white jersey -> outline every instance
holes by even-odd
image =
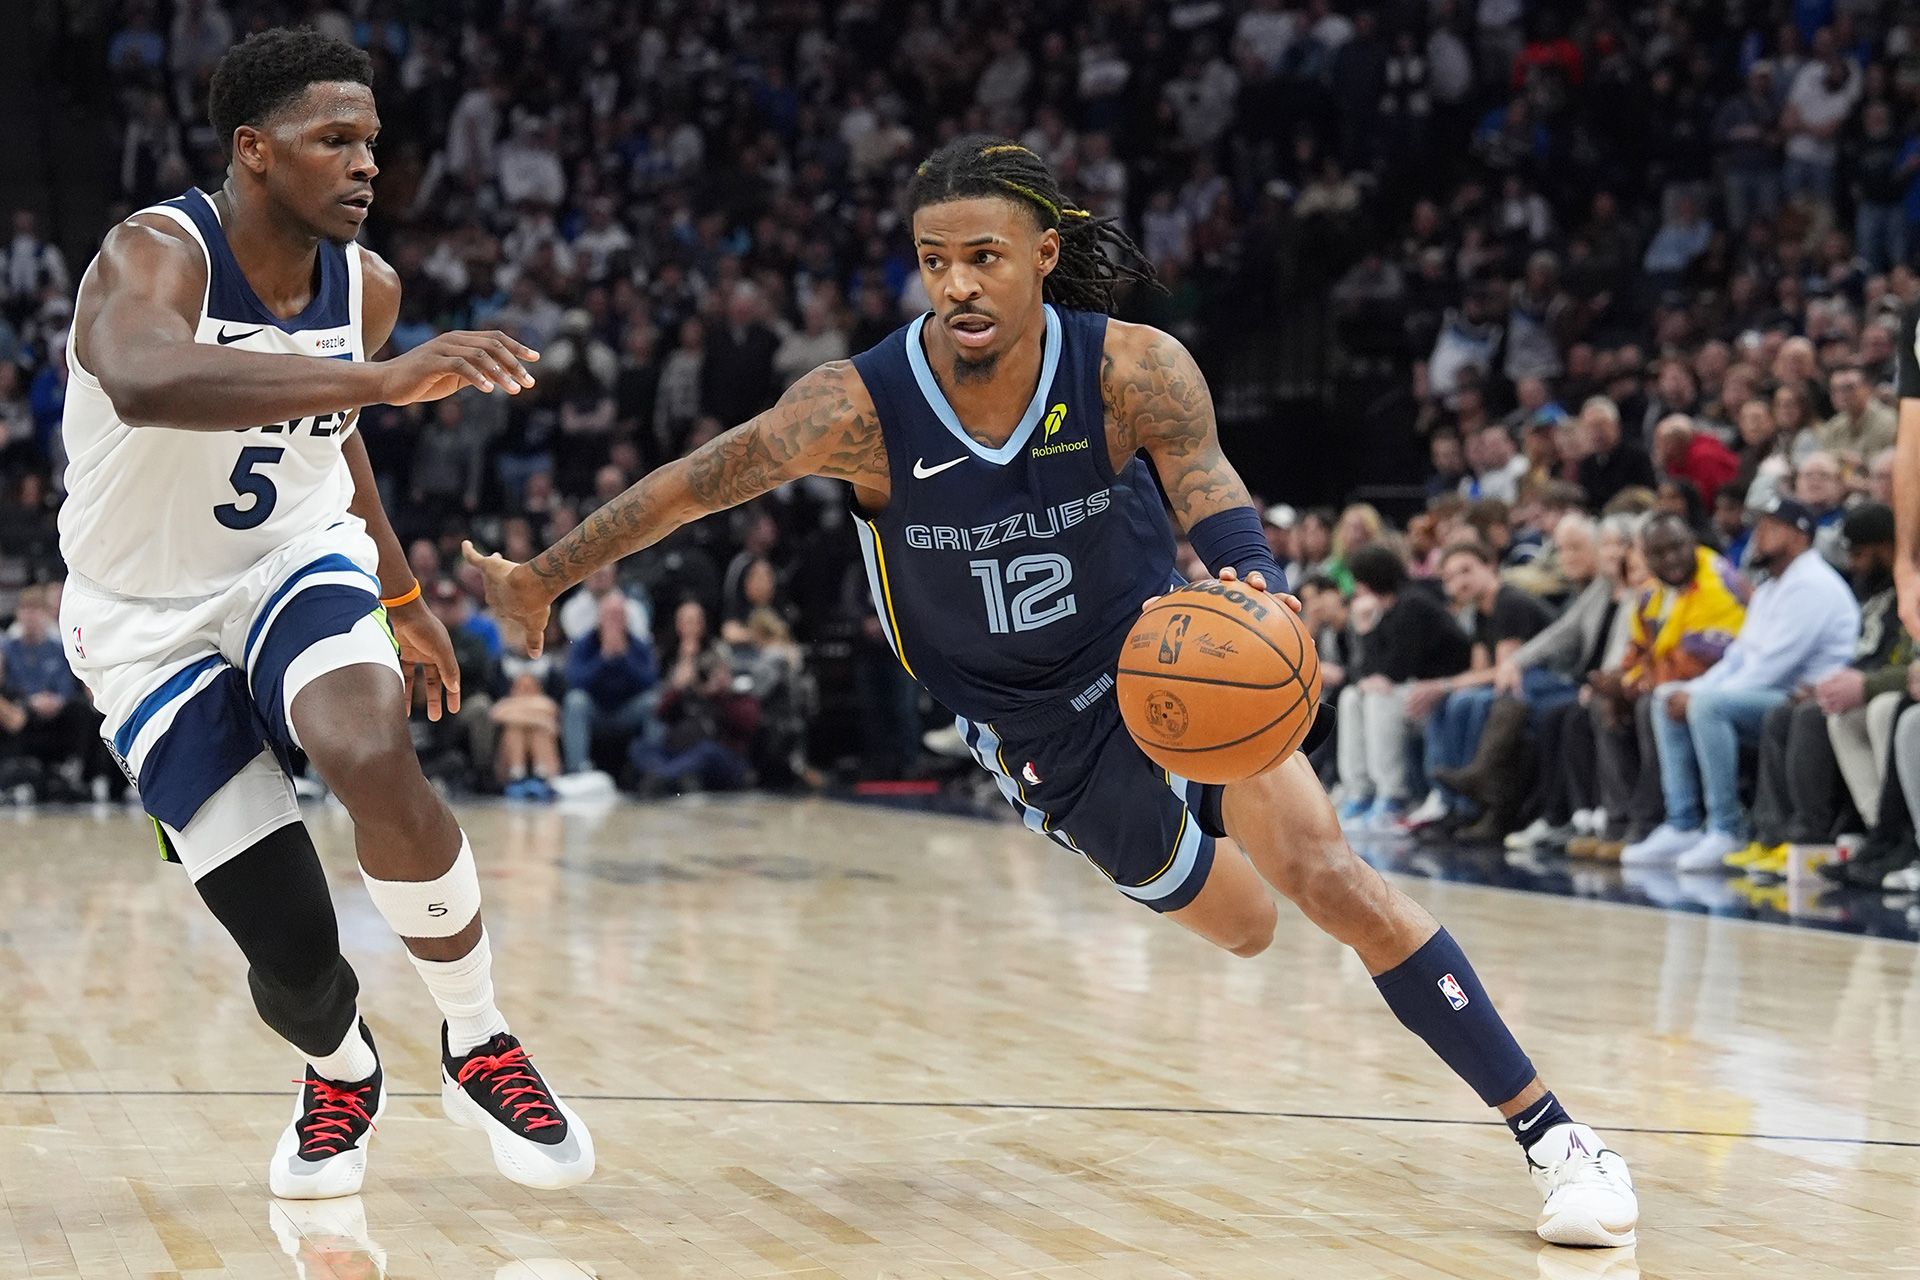
[[[81,366],[70,339],[67,356],[70,377],[63,417],[67,496],[59,511],[60,549],[69,569],[109,593],[140,598],[209,597],[226,589],[276,550],[317,530],[345,521],[354,486],[341,448],[347,414],[333,413],[235,431],[202,431],[128,427],[94,377]],[[207,259],[207,285],[196,327],[195,341],[271,353],[365,360],[361,249],[322,241],[319,247],[319,281],[308,308],[289,320],[273,317],[249,285],[230,250],[215,207],[204,192],[194,189],[140,212],[169,218],[187,231]],[[86,353],[97,368],[111,364],[117,353],[94,346]]]

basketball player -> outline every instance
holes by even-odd
[[[823,365],[798,381],[772,409],[643,479],[524,566],[467,551],[487,572],[489,602],[537,645],[553,598],[598,567],[652,544],[682,525],[809,474],[849,481],[878,616],[902,664],[952,710],[968,745],[1030,828],[1095,863],[1121,891],[1241,957],[1268,946],[1277,918],[1263,878],[1359,955],[1395,1013],[1510,1122],[1546,1201],[1537,1228],[1549,1242],[1600,1246],[1632,1243],[1638,1210],[1625,1163],[1546,1091],[1450,935],[1352,852],[1305,757],[1226,788],[1189,783],[1152,765],[1123,728],[1112,693],[1119,651],[1145,600],[1174,582],[1172,533],[1144,449],[1197,553],[1214,573],[1262,590],[1284,586],[1245,488],[1219,448],[1208,391],[1188,352],[1164,332],[1108,319],[1115,275],[1148,281],[1152,270],[1118,229],[1070,205],[1036,155],[1009,142],[971,136],[946,145],[920,167],[907,192],[922,281],[936,309],[854,360]]]
[[[474,860],[467,840],[416,764],[407,724],[414,668],[423,668],[430,718],[459,706],[459,674],[447,634],[427,609],[381,506],[355,417],[362,405],[437,400],[465,386],[514,394],[533,383],[522,362],[538,358],[501,333],[450,333],[385,364],[366,363],[394,328],[401,294],[392,268],[354,243],[371,200],[377,120],[367,54],[306,28],[261,32],[229,51],[211,82],[210,120],[230,152],[226,183],[142,210],[111,231],[81,284],[70,342],[64,432],[71,460],[58,528],[70,575],[60,618],[68,658],[106,716],[102,732],[138,788],[165,855],[179,862],[248,960],[253,1001],[266,1024],[308,1056],[305,1079],[269,1170],[273,1195],[317,1199],[357,1192],[386,1089],[372,1039],[356,1010],[357,979],[341,954],[327,884],[285,772],[302,750],[354,819],[359,864],[373,903],[401,938],[441,1011],[442,1101],[450,1118],[486,1133],[501,1173],[528,1186],[558,1189],[590,1176],[594,1153],[588,1129],[552,1093],[496,1009]]]

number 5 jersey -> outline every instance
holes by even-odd
[[[226,432],[129,427],[68,341],[63,433],[69,461],[59,523],[61,553],[69,568],[109,592],[143,598],[203,597],[222,591],[277,549],[305,535],[346,519],[354,486],[341,451],[345,414],[336,413]],[[163,217],[182,227],[206,255],[207,281],[194,336],[197,342],[252,351],[365,361],[360,246],[320,242],[313,299],[299,315],[283,320],[269,313],[240,271],[211,200],[199,189],[192,190],[134,216]],[[97,369],[107,368],[122,354],[93,343],[84,356]]]

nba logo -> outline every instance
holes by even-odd
[[[1455,977],[1450,973],[1443,976],[1438,983],[1438,987],[1456,1012],[1468,1006],[1469,999]]]
[[[1035,769],[1033,764],[1030,760],[1024,764],[1022,770],[1022,776],[1028,785],[1039,785],[1042,780]]]
[[[77,625],[73,629],[73,646],[76,656],[83,659],[87,656],[83,640],[82,627]]]

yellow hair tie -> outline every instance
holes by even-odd
[[[1063,215],[1079,218],[1090,218],[1093,216],[1089,211],[1079,208],[1067,207],[1062,210]]]
[[[1003,186],[1023,196],[1045,208],[1057,223],[1061,215],[1061,210],[1057,205],[1033,189],[1007,179],[1000,179]]]
[[[1033,154],[1030,149],[1018,144],[1007,143],[993,145],[985,148],[978,154],[982,156],[1010,152],[1020,152],[1028,154]]]

